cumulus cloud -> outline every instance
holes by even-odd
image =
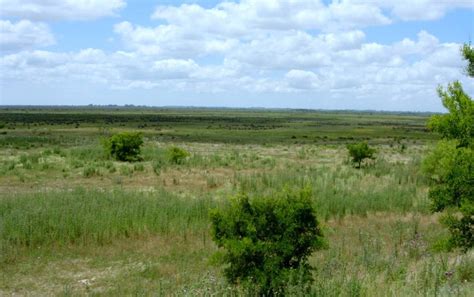
[[[461,8],[474,9],[473,1],[469,0],[451,0],[447,1],[433,0],[380,0],[373,3],[383,8],[390,9],[392,14],[396,17],[406,21],[413,20],[434,20],[439,19],[445,15],[450,11]],[[358,2],[364,2],[363,0],[354,0]]]
[[[240,44],[241,50],[227,53],[221,62],[209,64],[198,59],[186,58],[172,58],[156,55],[145,55],[137,51],[120,51],[108,53],[98,49],[88,49],[67,53],[57,53],[45,51],[24,51],[2,57],[0,65],[3,79],[50,80],[78,79],[104,83],[117,87],[141,87],[152,88],[166,85],[171,88],[192,90],[233,91],[240,89],[263,92],[285,92],[314,89],[330,92],[347,89],[357,92],[366,92],[375,90],[390,89],[386,86],[420,85],[433,89],[440,83],[450,81],[460,76],[464,64],[459,55],[459,44],[442,43],[427,32],[421,31],[416,40],[406,39],[386,45],[370,42],[364,42],[359,38],[345,46],[334,40],[332,35],[323,34],[316,36],[304,34],[291,34],[271,44],[270,40],[255,41],[245,44]],[[358,32],[347,32],[348,36],[358,36]]]
[[[3,52],[12,52],[39,47],[43,47],[51,45],[55,43],[55,39],[47,25],[43,23],[34,23],[27,20],[23,20],[13,23],[7,20],[0,20],[0,50]]]
[[[228,56],[246,64],[265,69],[277,69],[286,70],[294,68],[303,69],[310,69],[329,65],[333,63],[334,54],[342,50],[346,50],[359,48],[362,44],[365,38],[365,34],[361,31],[353,31],[341,32],[338,34],[330,33],[326,34],[312,35],[303,31],[292,31],[272,32],[261,38],[241,43],[234,47],[233,51],[228,53]]]
[[[329,30],[359,28],[374,25],[390,24],[390,19],[383,15],[382,10],[376,6],[361,3],[343,2],[336,1],[327,6],[319,0],[243,0],[239,2],[223,2],[212,8],[206,9],[194,4],[190,5],[184,4],[178,7],[170,6],[158,6],[151,18],[165,20],[170,24],[174,24],[183,28],[235,36],[244,36],[253,34],[256,29],[263,30],[277,30],[300,29],[305,30],[312,29]]]
[[[290,88],[299,89],[311,89],[317,87],[319,81],[318,76],[314,73],[310,71],[298,70],[293,69],[291,70],[285,74],[285,78],[287,81]]]
[[[150,87],[157,86],[168,80],[179,82],[201,77],[199,73],[206,71],[192,60],[170,59],[154,60],[132,52],[116,52],[108,54],[98,49],[85,49],[77,52],[59,53],[38,50],[32,51],[24,51],[3,56],[0,61],[0,77],[3,81],[12,80],[28,80],[34,82],[53,82],[81,80],[96,83],[104,83],[116,88],[136,87],[145,86]]]
[[[122,22],[114,26],[114,32],[120,35],[125,46],[129,49],[148,55],[158,55],[168,57],[177,57],[182,58],[194,56],[201,56],[211,54],[217,54],[223,52],[230,51],[238,41],[231,38],[209,36],[206,32],[194,31],[188,31],[176,25],[161,25],[154,28],[138,26],[135,26],[128,22]]]
[[[341,0],[327,4],[318,0],[244,0],[233,2],[223,2],[209,9],[195,4],[185,4],[178,6],[157,6],[151,16],[156,25],[140,25],[127,21],[118,22],[112,29],[123,45],[123,50],[112,52],[91,48],[68,52],[53,52],[36,49],[55,43],[48,26],[41,22],[23,21],[16,23],[2,21],[1,41],[6,52],[0,61],[0,79],[4,82],[11,80],[23,80],[37,82],[83,81],[97,83],[113,89],[147,89],[186,90],[198,93],[228,92],[234,94],[244,91],[255,93],[314,93],[334,100],[374,98],[400,100],[414,100],[433,95],[436,85],[459,78],[464,64],[459,54],[459,44],[442,42],[426,30],[420,31],[415,38],[404,38],[389,44],[367,40],[364,28],[370,26],[385,26],[397,21],[435,19],[441,17],[453,8],[467,6],[465,1],[452,0],[449,6],[440,1],[417,0],[383,1]],[[13,1],[0,0],[9,15],[44,20],[90,19],[114,14],[125,5],[123,1],[23,1],[24,6],[12,6]]]
[[[116,15],[119,10],[126,6],[125,0],[50,0],[46,1],[36,0],[0,0],[0,16],[5,17],[14,17],[32,20],[41,21],[70,20],[87,20],[96,19],[101,17],[112,16]]]

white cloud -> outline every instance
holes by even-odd
[[[375,0],[368,2],[373,6],[388,10],[390,11],[391,15],[404,21],[421,20],[434,20],[439,19],[446,15],[450,11],[461,8],[474,9],[474,5],[472,0]],[[343,2],[348,2],[360,4],[369,3],[365,0],[343,0]]]
[[[43,47],[51,45],[55,43],[55,40],[48,26],[43,23],[34,23],[27,20],[23,20],[13,23],[7,20],[0,20],[0,50],[3,52],[12,52],[39,47]]]
[[[249,64],[264,69],[279,69],[286,70],[294,68],[303,69],[308,69],[330,65],[333,61],[334,54],[342,50],[356,49],[360,47],[364,41],[365,35],[362,31],[352,31],[342,32],[338,34],[330,33],[313,36],[303,31],[278,31],[267,35],[259,39],[255,39],[248,42],[243,42],[234,47],[233,51],[227,55],[243,63]]]
[[[192,60],[166,59],[168,60],[160,60],[153,63],[151,69],[155,74],[157,78],[163,77],[167,79],[185,79],[189,78],[191,73],[199,71],[199,66]]]
[[[77,52],[59,53],[44,51],[24,51],[2,57],[0,66],[3,80],[14,79],[37,81],[83,80],[106,84],[116,88],[150,88],[165,87],[171,89],[184,89],[202,92],[215,92],[245,90],[259,92],[288,92],[294,90],[316,90],[331,93],[340,90],[352,90],[356,94],[366,92],[382,93],[388,96],[399,87],[415,84],[427,89],[435,89],[437,84],[450,81],[460,77],[463,63],[459,55],[459,44],[443,44],[426,32],[420,32],[416,40],[407,39],[387,45],[375,43],[365,43],[359,38],[347,45],[342,44],[332,35],[324,34],[313,36],[299,31],[276,39],[255,40],[249,43],[240,44],[237,52],[225,53],[225,58],[217,63],[209,64],[198,59],[162,57],[158,55],[145,55],[137,51],[107,53],[97,49],[85,49]],[[356,36],[361,34],[355,32],[347,32],[348,36]],[[349,39],[342,35],[341,40]]]
[[[157,55],[167,57],[175,57],[184,58],[194,56],[200,56],[219,53],[231,50],[238,41],[232,38],[220,37],[214,37],[208,36],[205,32],[195,31],[187,31],[180,27],[173,25],[161,25],[154,28],[135,26],[128,22],[122,22],[115,25],[114,32],[120,35],[125,46],[129,49],[148,55]]]
[[[167,80],[187,80],[201,72],[201,67],[192,60],[169,59],[157,60],[149,59],[136,53],[124,52],[117,52],[109,54],[97,49],[87,49],[76,52],[64,53],[57,53],[45,51],[25,51],[3,56],[0,61],[1,80],[29,80],[33,82],[54,82],[78,80],[99,83],[109,84],[114,87],[132,86],[134,87],[156,85]]]
[[[119,10],[126,6],[125,0],[49,0],[45,1],[39,0],[0,0],[0,16],[5,17],[15,17],[32,20],[41,21],[70,20],[87,20],[116,15]]]
[[[383,14],[381,8],[372,4],[372,3],[367,1],[360,3],[352,3],[349,1],[335,1],[329,5],[329,10],[331,13],[334,22],[329,24],[330,27],[339,29],[356,28],[366,27],[372,25],[386,25],[391,23],[391,20]]]
[[[470,0],[452,0],[448,1],[430,0],[412,0],[408,1],[407,0],[403,1],[393,1],[392,13],[403,20],[432,20],[439,19],[445,15],[450,11],[455,9],[462,8],[474,9],[474,3]]]
[[[297,70],[293,69],[291,70],[285,74],[285,78],[287,81],[290,88],[299,89],[311,89],[317,87],[319,81],[318,76],[314,73],[310,71]]]
[[[243,0],[237,3],[231,2],[223,2],[212,8],[206,9],[194,4],[192,5],[184,4],[178,7],[170,6],[158,6],[151,18],[161,19],[185,29],[210,32],[210,33],[237,36],[245,36],[251,34],[257,30],[319,29],[324,31],[365,27],[371,25],[389,24],[390,20],[386,17],[378,7],[361,3],[335,2],[328,6],[317,0]]]

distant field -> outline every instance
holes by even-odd
[[[77,144],[77,137],[82,137],[81,141],[90,143],[95,141],[97,137],[111,131],[131,129],[141,131],[153,141],[168,141],[255,144],[297,144],[338,143],[350,141],[369,140],[375,143],[389,143],[394,140],[405,139],[412,141],[425,141],[433,139],[433,135],[428,133],[426,128],[427,114],[386,114],[371,112],[360,113],[338,112],[274,110],[192,109],[102,109],[98,108],[80,109],[23,109],[1,108],[0,113],[0,122],[5,126],[3,130],[4,136],[0,145],[5,146],[20,146],[24,147],[45,142],[64,145]]]
[[[362,112],[335,112],[282,110],[118,108],[2,108],[0,112],[0,275],[0,296],[80,296],[84,295],[107,296],[159,296],[163,295],[200,296],[240,295],[244,292],[225,283],[220,266],[213,255],[217,249],[210,238],[208,212],[233,195],[244,192],[252,197],[271,196],[283,189],[309,188],[329,247],[313,254],[310,261],[315,268],[311,291],[314,296],[469,296],[474,289],[474,253],[445,252],[442,245],[448,233],[429,210],[427,181],[420,169],[422,160],[437,138],[425,128],[429,115]],[[104,153],[101,140],[119,131],[140,131],[144,134],[143,160],[135,163],[119,162],[111,159]],[[361,170],[352,167],[347,156],[346,143],[366,141],[377,149],[376,160],[365,164]],[[182,147],[191,154],[181,165],[167,162],[167,149],[174,146]]]

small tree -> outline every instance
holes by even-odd
[[[356,164],[356,168],[360,168],[361,164],[364,159],[375,159],[374,155],[376,151],[374,148],[370,148],[366,142],[360,142],[362,143],[348,144],[347,147],[349,154],[352,159],[353,164]]]
[[[430,178],[432,183],[429,193],[429,197],[432,202],[432,210],[438,212],[447,210],[447,214],[440,220],[449,230],[451,234],[450,242],[452,246],[460,247],[466,250],[474,246],[474,102],[464,91],[460,83],[456,81],[448,86],[447,91],[439,86],[438,93],[442,100],[443,105],[450,113],[433,116],[430,120],[428,126],[432,131],[437,132],[442,136],[443,140],[438,143],[436,148],[424,161],[424,170]],[[469,45],[465,44],[460,51],[468,62],[466,72],[469,76],[474,77],[474,49]]]
[[[104,147],[107,153],[114,158],[119,161],[126,161],[131,162],[140,160],[141,145],[143,145],[143,141],[141,133],[129,132],[122,132],[112,136],[104,142]]]
[[[240,283],[249,288],[256,288],[259,294],[267,296],[283,293],[285,287],[292,276],[297,274],[301,276],[300,282],[304,283],[311,279],[310,268],[306,258],[315,250],[323,246],[322,235],[310,197],[312,192],[305,190],[299,192],[286,192],[272,198],[268,197],[252,199],[245,195],[237,196],[223,209],[211,211],[212,233],[213,239],[219,247],[224,249],[223,260],[227,265],[225,275],[230,283]]]

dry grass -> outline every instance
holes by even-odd
[[[445,235],[445,230],[439,225],[437,216],[426,213],[427,187],[416,172],[420,159],[428,148],[423,145],[410,145],[405,152],[400,152],[397,147],[378,146],[377,162],[372,166],[358,171],[347,164],[347,151],[343,145],[251,145],[192,143],[167,143],[154,142],[146,144],[153,150],[177,144],[196,156],[183,165],[165,165],[158,176],[153,171],[153,159],[141,162],[144,171],[132,169],[136,165],[105,160],[80,160],[80,167],[73,167],[76,156],[67,155],[73,148],[61,148],[67,156],[49,155],[31,169],[25,169],[19,162],[22,154],[42,154],[45,148],[23,151],[10,149],[0,150],[0,160],[5,168],[9,162],[17,162],[13,170],[4,170],[0,177],[0,196],[74,189],[79,186],[90,189],[105,191],[116,189],[135,192],[156,192],[163,189],[178,197],[186,199],[200,199],[204,197],[224,199],[242,190],[242,184],[248,181],[249,187],[255,186],[255,196],[267,190],[277,190],[286,183],[296,187],[299,181],[306,181],[311,184],[319,204],[328,208],[320,219],[323,223],[329,248],[313,255],[310,262],[316,267],[314,289],[322,296],[410,296],[432,295],[447,296],[455,295],[466,296],[473,287],[473,278],[466,281],[460,279],[462,263],[473,263],[473,254],[463,255],[455,251],[450,253],[435,251],[436,242]],[[118,238],[104,245],[68,245],[60,247],[42,246],[34,248],[18,247],[14,262],[0,266],[0,296],[86,295],[97,294],[106,296],[127,295],[185,295],[192,296],[236,294],[223,280],[220,266],[214,266],[213,253],[217,250],[211,241],[206,227],[189,233],[153,234],[125,239]],[[385,199],[368,211],[355,208],[368,200]],[[85,177],[83,173],[85,166],[95,166],[100,174]],[[408,210],[396,207],[399,200],[413,208]],[[444,276],[448,271],[454,271],[454,276]],[[41,163],[50,164],[49,168],[42,168]],[[330,199],[338,203],[347,205],[332,205]],[[106,166],[117,168],[111,172]],[[392,202],[386,197],[394,197]]]

